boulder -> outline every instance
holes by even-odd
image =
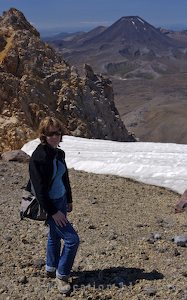
[[[13,161],[24,162],[28,162],[30,158],[31,157],[24,152],[25,151],[19,150],[11,150],[13,151],[8,151],[4,152],[1,156],[2,160],[7,161]]]

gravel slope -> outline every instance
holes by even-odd
[[[187,223],[186,212],[181,214],[174,214],[174,206],[178,198],[177,194],[162,188],[141,184],[127,179],[114,176],[92,174],[70,170],[70,178],[72,186],[74,203],[74,211],[68,216],[79,233],[81,243],[77,257],[74,265],[72,277],[73,291],[68,299],[122,299],[126,300],[141,299],[155,299],[168,300],[187,299],[187,248],[176,245],[171,239],[176,235],[187,235]],[[37,222],[26,220],[19,222],[19,201],[21,197],[21,187],[27,181],[28,173],[28,165],[14,162],[6,163],[0,160],[0,228],[1,232],[0,265],[0,299],[26,299],[59,300],[64,298],[58,292],[54,279],[45,278],[45,248],[47,237],[47,229],[42,222]]]

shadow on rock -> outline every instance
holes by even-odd
[[[126,286],[133,285],[138,281],[144,279],[150,281],[162,279],[164,278],[164,275],[156,270],[152,270],[151,272],[143,272],[146,270],[142,269],[136,268],[112,267],[114,268],[110,268],[101,270],[81,271],[75,272],[72,274],[74,278],[74,285],[78,286],[77,287],[77,288],[83,286],[88,286],[101,289],[101,285],[103,289],[107,289],[110,285],[114,285],[120,287]]]

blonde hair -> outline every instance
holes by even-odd
[[[55,128],[61,132],[61,139],[62,141],[62,137],[65,133],[65,131],[61,122],[61,121],[53,117],[49,117],[51,116],[47,117],[46,117],[42,120],[41,121],[39,127],[39,137],[41,141],[42,144],[47,144],[46,137],[49,131],[50,127],[54,127]]]

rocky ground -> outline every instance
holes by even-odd
[[[186,212],[179,214],[174,214],[174,206],[178,199],[178,195],[172,192],[162,188],[137,183],[127,179],[114,176],[92,174],[70,170],[70,178],[72,186],[74,202],[74,211],[68,216],[79,233],[81,242],[78,254],[73,268],[72,279],[73,291],[66,299],[108,299],[138,300],[148,299],[187,300],[187,248],[176,245],[172,239],[177,235],[187,235],[187,223]],[[21,198],[21,187],[26,182],[28,175],[28,164],[13,162],[6,163],[0,160],[0,228],[1,232],[0,265],[0,299],[22,300],[26,299],[57,300],[63,299],[63,296],[59,294],[54,279],[48,279],[45,275],[45,249],[47,237],[47,229],[42,222],[36,222],[28,220],[19,221],[19,202]]]

